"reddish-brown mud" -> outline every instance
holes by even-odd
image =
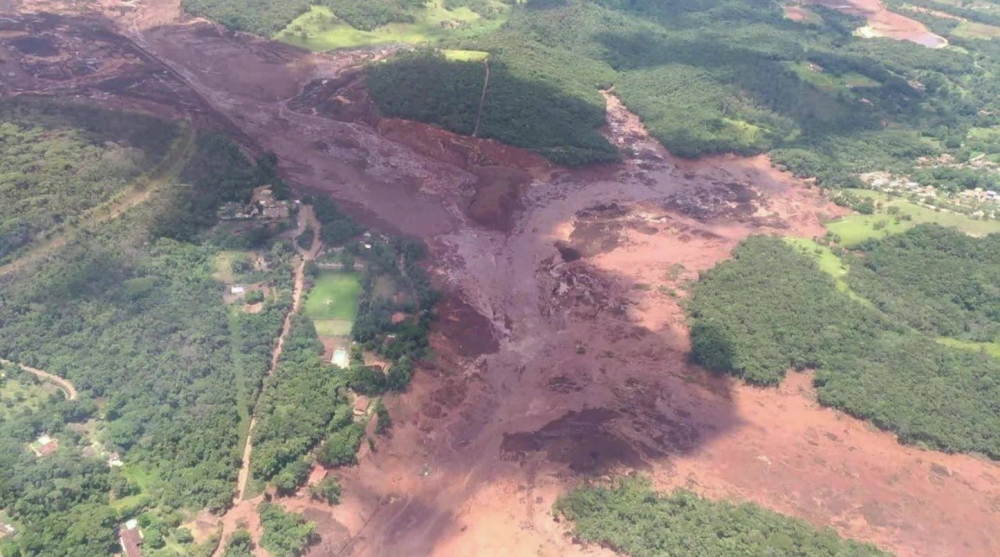
[[[824,220],[842,213],[814,190],[771,168],[767,160],[726,157],[680,162],[647,136],[638,120],[608,94],[608,136],[631,155],[623,164],[568,171],[552,167],[523,151],[406,122],[381,120],[368,104],[354,67],[385,52],[348,52],[321,56],[222,31],[206,22],[183,20],[175,0],[148,0],[128,10],[107,9],[121,46],[179,88],[175,96],[143,97],[149,110],[184,114],[193,120],[225,128],[252,147],[277,152],[285,176],[302,187],[334,197],[368,225],[421,237],[430,246],[433,277],[446,294],[431,341],[432,349],[406,394],[385,401],[395,423],[391,437],[375,437],[375,450],[363,446],[359,466],[341,471],[345,501],[332,509],[298,497],[280,503],[304,512],[320,526],[321,540],[310,555],[422,556],[427,555],[607,555],[607,551],[574,545],[550,514],[554,498],[581,479],[618,471],[644,470],[664,487],[683,485],[707,496],[751,500],[907,556],[992,556],[1000,553],[1000,471],[995,463],[901,446],[892,436],[817,404],[807,375],[792,375],[779,390],[757,390],[705,372],[687,363],[688,336],[682,308],[688,282],[727,256],[748,234],[822,235]],[[45,64],[46,45],[22,43],[16,59],[24,75],[18,92],[62,96],[66,90],[82,102],[121,102],[127,94],[109,93],[84,75],[56,87],[19,61]],[[5,35],[2,47],[17,50]]]
[[[869,25],[861,31],[863,36],[878,37],[885,37],[913,42],[929,48],[940,48],[948,44],[946,39],[929,31],[925,25],[908,17],[888,10],[880,0],[808,0],[804,3],[811,3],[823,5],[850,14],[865,18]]]

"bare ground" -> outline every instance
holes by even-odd
[[[645,135],[639,122],[609,94],[609,137],[636,155],[623,164],[566,171],[490,142],[457,137],[419,124],[384,121],[363,104],[363,90],[344,73],[383,52],[312,54],[221,31],[207,23],[182,19],[175,0],[150,0],[131,10],[108,10],[118,31],[192,104],[136,93],[134,103],[161,114],[184,113],[200,125],[223,127],[254,148],[276,151],[286,176],[311,191],[333,196],[366,225],[423,238],[431,248],[435,279],[447,294],[432,341],[434,355],[421,365],[409,392],[386,401],[395,423],[392,438],[377,438],[375,452],[363,447],[360,466],[341,471],[346,500],[334,509],[296,498],[280,501],[317,521],[323,538],[310,555],[599,555],[607,552],[575,545],[549,513],[556,496],[580,480],[617,471],[644,470],[664,487],[683,485],[711,497],[751,500],[907,556],[991,556],[1000,554],[1000,470],[994,462],[901,446],[893,437],[835,411],[818,407],[807,375],[792,375],[779,390],[755,390],[687,364],[688,336],[681,306],[687,281],[727,256],[741,239],[752,233],[822,235],[824,221],[840,211],[807,187],[772,169],[765,158],[677,161]],[[479,169],[484,166],[520,168],[528,175],[490,188]],[[99,96],[92,85],[83,84],[73,93],[93,102],[125,102]],[[32,77],[19,93],[61,94]],[[225,518],[233,524],[246,510],[242,504]]]

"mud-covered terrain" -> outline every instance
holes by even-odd
[[[455,135],[413,123],[379,119],[354,68],[388,52],[360,51],[321,55],[230,33],[206,22],[184,19],[175,0],[108,3],[91,14],[56,3],[26,2],[0,20],[4,94],[39,94],[146,110],[225,130],[254,150],[275,151],[287,178],[311,192],[331,195],[368,226],[420,237],[430,246],[436,280],[446,295],[432,341],[434,356],[424,362],[408,393],[386,402],[395,424],[392,437],[362,448],[361,465],[343,472],[344,502],[331,509],[299,497],[280,500],[318,523],[322,539],[309,555],[415,556],[420,555],[603,555],[602,550],[575,545],[550,512],[557,494],[584,478],[631,470],[646,470],[662,487],[685,486],[710,497],[748,499],[907,556],[990,556],[1000,554],[1000,468],[987,461],[901,446],[892,436],[816,403],[808,375],[795,374],[778,390],[757,390],[705,372],[687,363],[688,335],[680,303],[696,274],[726,258],[737,243],[750,234],[822,235],[825,221],[841,211],[807,186],[773,170],[765,157],[677,161],[646,135],[639,122],[609,93],[607,134],[627,156],[624,164],[564,171],[523,150]],[[26,14],[39,11],[60,12],[61,18]]]

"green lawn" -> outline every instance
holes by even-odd
[[[244,252],[229,250],[218,252],[215,259],[216,271],[213,276],[218,280],[226,284],[232,284],[235,279],[232,270],[232,262]]]
[[[853,299],[870,307],[871,302],[852,291],[845,279],[850,267],[839,258],[829,247],[821,245],[810,239],[791,237],[783,237],[785,242],[797,248],[800,253],[811,257],[818,262],[819,269],[833,277],[837,288],[848,295]]]
[[[456,61],[481,61],[485,59],[490,55],[487,51],[469,50],[447,49],[442,51],[446,59]]]
[[[876,87],[880,85],[878,82],[860,74],[852,72],[840,75],[833,74],[825,71],[814,69],[808,62],[800,62],[796,63],[787,63],[788,67],[792,70],[803,80],[822,90],[829,91],[836,91],[847,90],[853,87]]]
[[[422,13],[423,17],[412,23],[393,23],[368,31],[356,29],[334,15],[330,9],[324,6],[314,6],[307,12],[294,20],[284,29],[275,35],[275,39],[297,46],[315,51],[322,51],[385,44],[400,43],[415,44],[428,43],[466,33],[479,33],[500,27],[506,19],[503,15],[492,19],[484,19],[466,7],[449,10],[443,7],[443,0],[433,0]]]
[[[318,336],[323,337],[331,337],[346,336],[350,335],[353,325],[353,321],[345,319],[335,319],[333,320],[314,320],[314,324]]]
[[[990,220],[977,220],[962,214],[935,210],[920,206],[900,197],[891,197],[886,194],[870,190],[852,189],[850,191],[860,196],[871,197],[882,203],[883,207],[872,215],[853,214],[828,223],[827,229],[840,237],[840,244],[848,248],[871,238],[880,238],[907,230],[918,224],[933,223],[948,227],[952,227],[971,235],[980,236],[1000,232],[1000,221]],[[899,207],[902,214],[910,215],[912,219],[908,221],[886,214],[886,207]],[[883,227],[877,228],[880,223],[884,223]]]
[[[358,298],[361,291],[360,274],[353,272],[327,271],[319,274],[305,301],[304,312],[306,316],[318,322],[332,320],[343,320],[351,322],[355,319],[358,307]]]

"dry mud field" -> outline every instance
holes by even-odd
[[[764,157],[678,161],[647,136],[638,120],[608,94],[608,136],[629,154],[626,163],[567,171],[516,148],[454,135],[412,122],[381,120],[370,104],[356,67],[387,51],[355,51],[323,56],[227,32],[207,22],[183,18],[176,0],[104,2],[85,14],[75,3],[42,2],[0,3],[1,94],[49,96],[186,118],[200,127],[224,130],[250,149],[276,151],[286,176],[304,189],[332,196],[369,227],[421,237],[431,249],[431,270],[446,295],[432,339],[433,357],[424,362],[407,394],[386,401],[395,425],[391,439],[378,438],[375,453],[363,446],[360,466],[341,471],[345,501],[332,509],[296,496],[279,501],[317,522],[322,539],[310,556],[519,556],[602,555],[608,552],[575,544],[550,512],[556,496],[581,480],[635,470],[647,473],[663,488],[683,486],[710,497],[750,500],[906,556],[1000,556],[1000,467],[985,460],[903,447],[892,436],[816,403],[809,375],[793,373],[780,389],[760,390],[712,375],[687,363],[688,336],[681,305],[687,282],[725,257],[748,234],[822,235],[825,221],[841,212],[808,186],[772,169]]]

